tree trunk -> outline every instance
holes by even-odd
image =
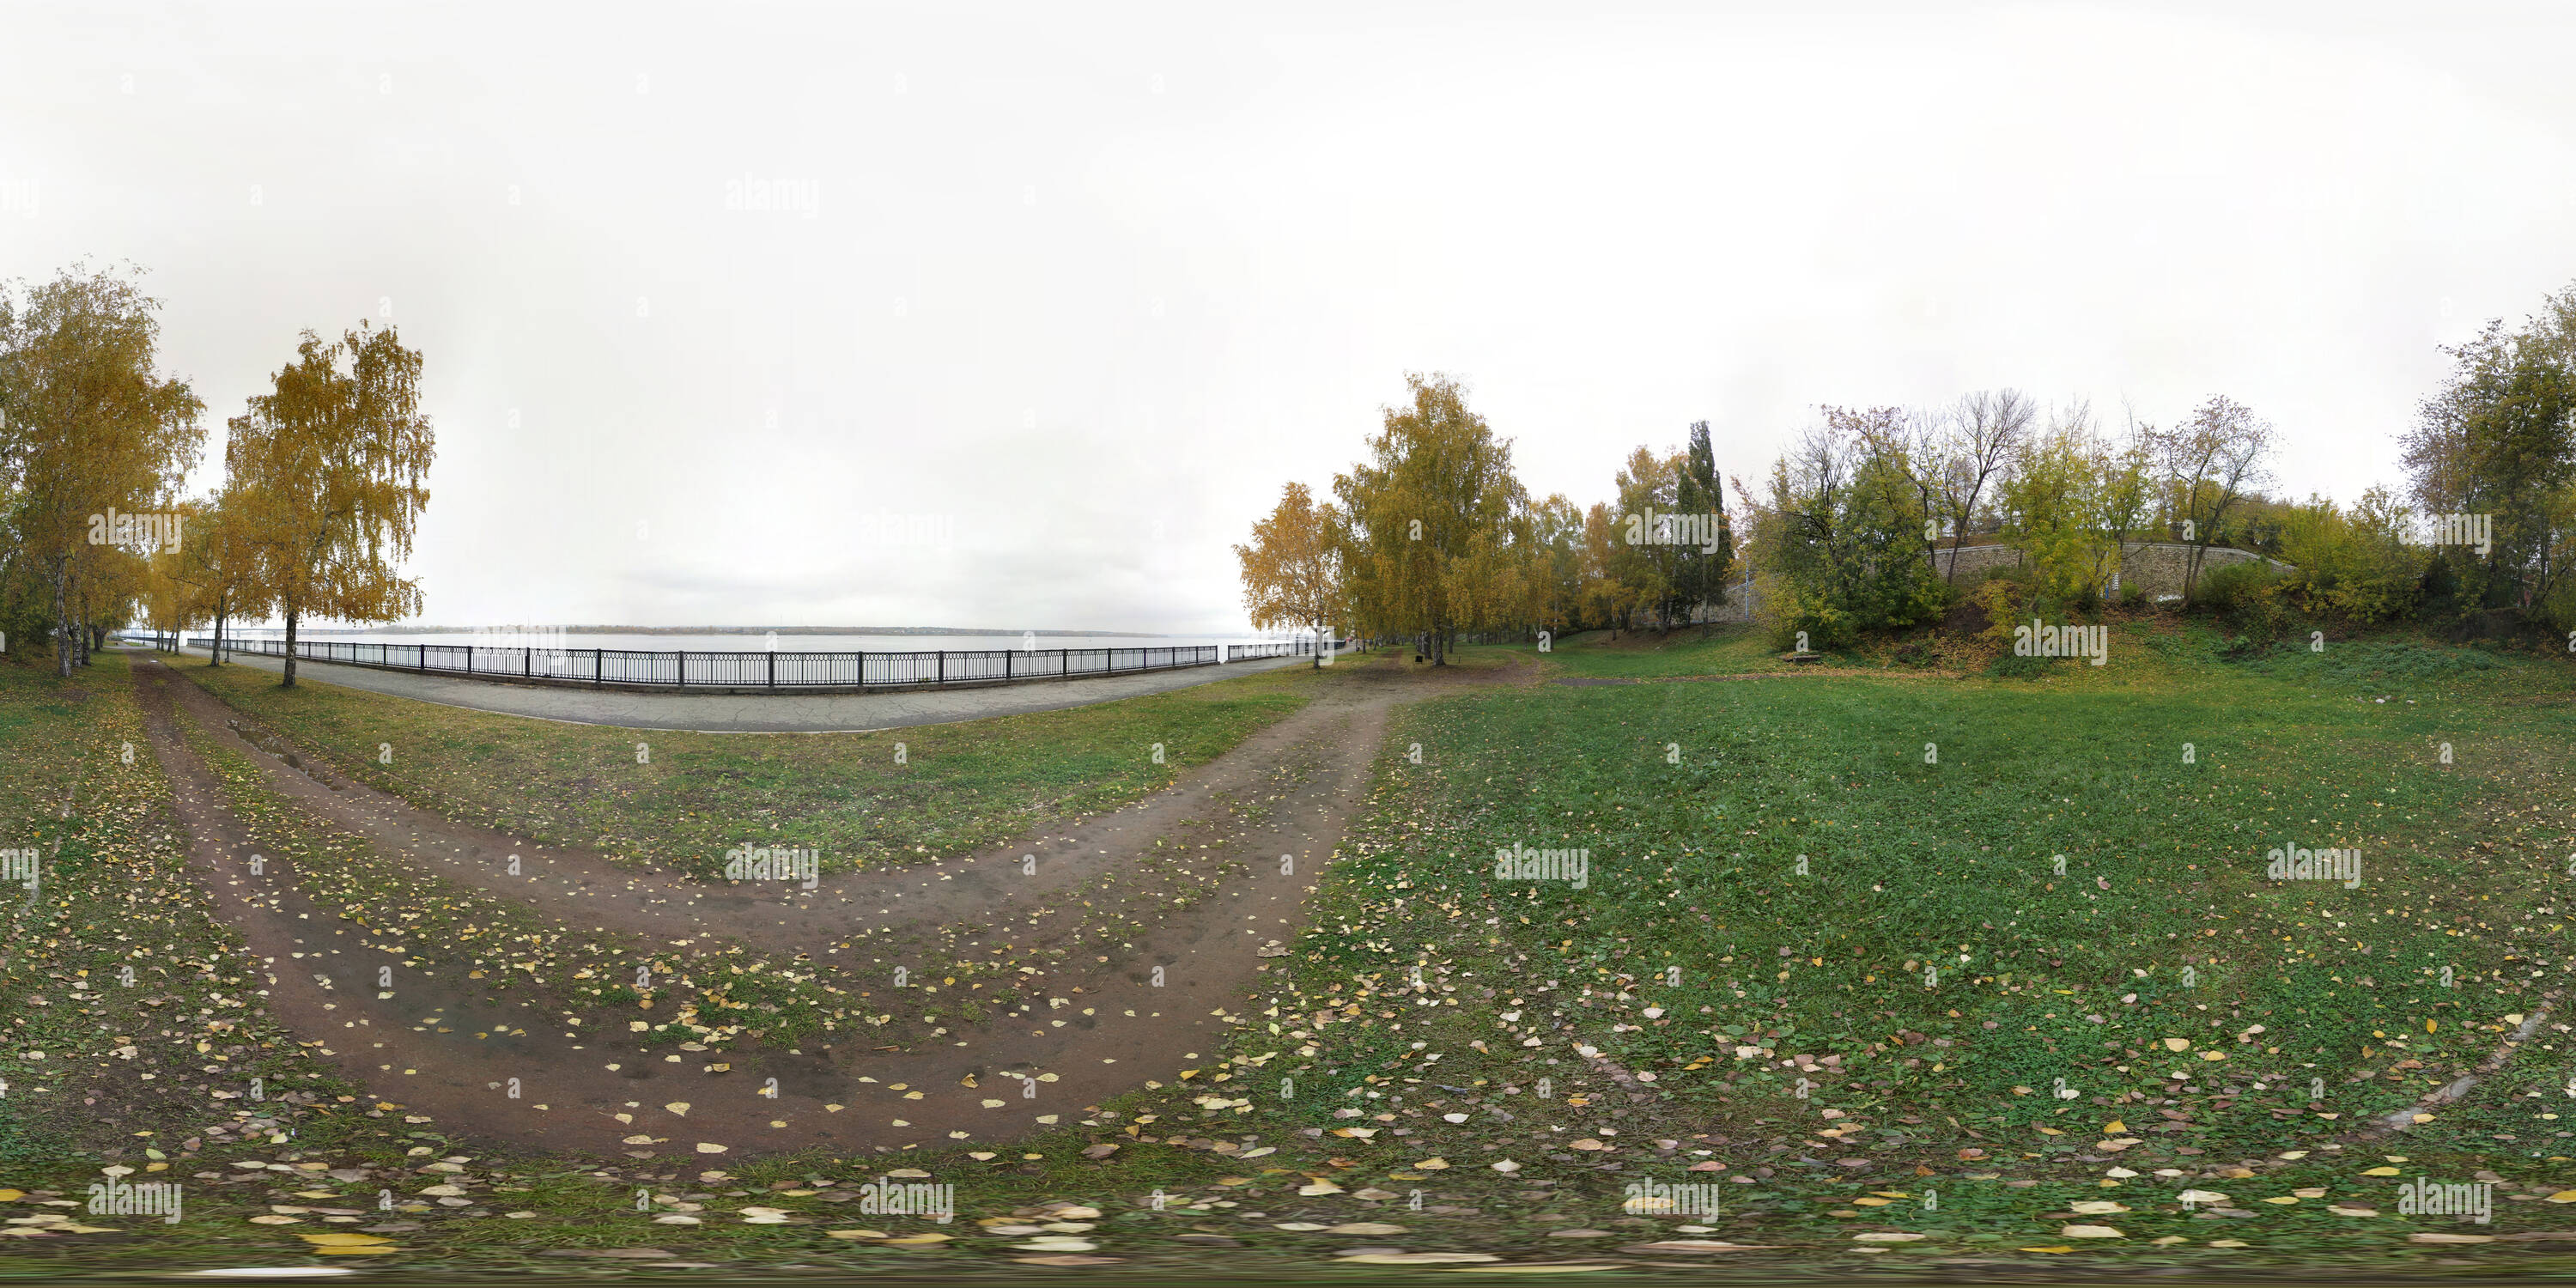
[[[293,687],[296,683],[296,645],[299,617],[297,612],[290,610],[286,616],[286,628],[283,675],[281,687]]]
[[[215,621],[215,632],[208,666],[213,667],[221,665],[224,641],[226,616],[222,606],[223,601],[219,598]]]
[[[71,673],[71,653],[70,626],[65,599],[65,585],[69,555],[55,557],[53,575],[50,579],[53,591],[54,639],[57,657],[57,679],[68,679]]]

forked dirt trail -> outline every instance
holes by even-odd
[[[1087,956],[1053,967],[1020,1011],[939,1035],[946,1045],[883,1053],[855,1033],[806,1051],[743,1048],[717,1056],[676,1051],[683,1034],[569,1034],[554,1015],[411,970],[387,999],[372,972],[392,959],[366,943],[383,937],[304,896],[288,859],[269,855],[253,874],[247,831],[176,723],[188,719],[217,740],[252,722],[160,663],[139,658],[136,675],[150,739],[192,838],[191,866],[268,967],[270,1008],[371,1092],[467,1134],[592,1156],[639,1149],[696,1158],[700,1141],[739,1155],[821,1146],[879,1150],[1010,1139],[1078,1118],[1082,1107],[1214,1058],[1233,1012],[1262,973],[1261,947],[1294,940],[1308,899],[1353,813],[1364,803],[1393,705],[1466,684],[1531,681],[1530,669],[1415,677],[1393,662],[1351,666],[1305,707],[1159,794],[1046,837],[923,868],[837,875],[808,893],[782,883],[763,894],[620,867],[587,850],[548,847],[434,814],[352,781],[331,788],[267,755],[253,755],[268,787],[318,819],[421,871],[521,902],[570,929],[613,931],[710,952],[735,944],[777,954],[805,953],[821,969],[856,970],[853,935],[1007,913],[1034,921],[1050,914],[1053,900],[1150,862],[1218,884],[1211,895],[1156,920],[1110,961]]]

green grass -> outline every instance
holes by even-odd
[[[1331,1107],[1391,1108],[1416,1131],[1400,1154],[1643,1162],[1631,1139],[1587,1157],[1562,1150],[1581,1134],[1728,1140],[1738,1169],[1758,1163],[1778,1212],[1839,1192],[1794,1158],[1840,1152],[1814,1133],[1852,1123],[1877,1167],[2072,1169],[2202,1167],[2326,1144],[2373,1114],[2399,1109],[2493,1053],[2507,1027],[2567,982],[2568,745],[2576,745],[2576,683],[2549,663],[2425,665],[2384,704],[2318,691],[2287,678],[2142,645],[2165,627],[2133,622],[2102,669],[2072,662],[2029,682],[1822,678],[1763,685],[1653,685],[1458,695],[1412,709],[1389,737],[1430,749],[1423,765],[1388,761],[1379,804],[1338,865],[1277,1006],[1297,1055],[1278,1036],[1252,1035],[1231,1057],[1258,1062],[1252,1119],[1332,1127]],[[2546,1176],[2575,1152],[2557,1114],[2575,1057],[2552,1029],[2474,1097],[2384,1148],[2423,1156],[2456,1180],[2483,1166]],[[2364,850],[2363,885],[2267,880],[2264,851],[2285,843]],[[1494,850],[1516,844],[1590,851],[1588,888],[1494,877]],[[1415,1117],[1434,1102],[1477,1109],[1458,1129]],[[1309,1086],[1292,1105],[1267,1093],[1282,1074]],[[2096,1153],[2107,1134],[2140,1143]]]
[[[243,666],[208,668],[191,659],[179,668],[187,677],[325,759],[344,774],[451,817],[697,875],[720,873],[725,850],[754,841],[815,849],[826,872],[910,864],[969,852],[1147,796],[1302,706],[1325,678],[1292,668],[1074,709],[852,734],[719,734],[621,729],[534,720],[424,703],[310,681],[285,690],[270,672]]]
[[[7,886],[8,934],[0,980],[0,1020],[9,1035],[0,1052],[0,1162],[98,1158],[145,1163],[199,1139],[262,1139],[319,1125],[315,1108],[344,1104],[352,1089],[320,1070],[259,1002],[260,966],[184,871],[185,841],[168,812],[169,792],[148,749],[124,658],[106,653],[66,683],[37,668],[0,665],[0,810],[5,847],[40,850],[42,879],[33,895]],[[246,1095],[255,1076],[266,1098],[255,1103]]]
[[[793,1157],[698,1169],[486,1153],[393,1118],[304,1116],[291,1144],[208,1148],[178,1171],[234,1154],[375,1168],[362,1182],[197,1180],[186,1224],[77,1248],[81,1265],[304,1264],[292,1228],[250,1227],[244,1218],[311,1186],[365,1210],[381,1186],[418,1208],[429,1155],[454,1156],[481,1220],[433,1219],[383,1263],[410,1271],[594,1272],[597,1263],[537,1257],[542,1248],[655,1246],[748,1269],[796,1264],[878,1275],[1024,1276],[1015,1242],[972,1224],[1054,1198],[1100,1206],[1095,1238],[1122,1278],[1308,1273],[1354,1242],[1556,1261],[1609,1257],[1633,1239],[1687,1237],[1619,1214],[1626,1181],[1724,1181],[1728,1208],[1704,1237],[1789,1247],[1725,1258],[1748,1274],[1935,1268],[1958,1256],[2081,1273],[2459,1273],[2566,1274],[2572,1260],[2552,1242],[2409,1246],[2413,1229],[2499,1234],[2564,1226],[2544,1195],[2576,1185],[2562,1086],[2576,1066],[2565,1031],[2549,1029],[2467,1099],[2401,1137],[2335,1148],[2361,1115],[2402,1105],[2495,1050],[2503,1022],[2563,983],[2576,687],[2560,664],[2417,645],[2223,662],[2206,630],[2147,620],[2115,624],[2110,666],[2056,663],[2018,679],[1824,675],[1764,683],[1466,689],[1398,712],[1381,776],[1318,897],[1312,930],[1229,1022],[1235,1037],[1181,1083],[1131,1092],[1018,1147],[905,1154],[901,1162],[958,1185],[959,1224],[865,1217],[797,1191],[855,1185],[896,1160]],[[89,706],[7,687],[0,668],[2,746],[113,747],[132,720],[102,676]],[[2395,1186],[2419,1174],[2462,1182],[2484,1167],[2501,1173],[2493,1227],[2397,1215]],[[2283,841],[2364,848],[2363,886],[2267,881],[2261,851]],[[1587,888],[1494,878],[1492,851],[1514,843],[1590,850]],[[16,1165],[0,1184],[71,1191],[94,1170],[102,1135],[78,1167]],[[824,1228],[953,1233],[951,1247],[906,1250],[826,1239]],[[2117,1201],[2119,1240],[2067,1239],[2071,1203]],[[634,1189],[701,1206],[706,1226],[660,1226],[632,1209]],[[105,951],[121,898],[44,936]],[[2196,1217],[2174,1200],[2183,1184],[2224,1191],[2249,1218]],[[1406,1227],[1363,1239],[1275,1228],[1352,1219]],[[118,770],[113,794],[148,814],[156,776]],[[788,1209],[809,1225],[745,1226],[730,1214],[753,1202]],[[1871,1254],[1849,1239],[1862,1228],[1927,1236]],[[50,774],[98,772],[87,754],[30,758]],[[1270,1155],[1238,1160],[1207,1147],[1248,1138]],[[1616,1233],[1588,1241],[1545,1237],[1571,1223]],[[60,784],[10,785],[22,811]],[[1189,1248],[1182,1234],[1222,1234],[1242,1247]],[[2238,1161],[2306,1156],[2236,1179]],[[2334,1201],[2369,1204],[2378,1218],[2333,1215]],[[2100,1150],[2113,1120],[2136,1145]],[[1315,1175],[1341,1192],[1296,1194]]]
[[[2393,685],[2414,687],[2451,681],[2488,672],[2530,672],[2548,665],[2526,655],[2473,647],[2447,647],[2418,640],[2386,639],[2342,641],[2302,640],[2284,641],[2245,663],[2254,670],[2296,683],[2324,686],[2348,692],[2358,688]]]
[[[1588,632],[1553,641],[1548,655],[1558,674],[1591,678],[1648,678],[1776,672],[1794,670],[1797,665],[1782,661],[1757,630],[1745,624],[1713,627],[1704,638],[1698,627],[1666,633],[1647,631],[1622,632],[1615,640],[1605,631]]]

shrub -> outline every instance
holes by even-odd
[[[1999,574],[1980,581],[1969,595],[1985,613],[1988,625],[1980,638],[1990,643],[2001,645],[2011,642],[2013,625],[2023,620],[2026,611],[2034,602],[2029,586],[2021,579]]]
[[[1765,583],[1765,625],[1774,641],[1789,642],[1799,630],[1809,633],[1811,648],[1835,647],[1867,633],[1899,629],[1937,619],[1946,605],[1944,587],[1927,553],[1924,511],[1902,465],[1875,441],[1838,424],[1810,433],[1774,466],[1768,506],[1759,507],[1750,554]]]
[[[2266,562],[2256,561],[2229,565],[2203,574],[2199,604],[2222,619],[2237,635],[2229,644],[2237,651],[2266,647],[2288,627],[2290,620],[2286,592],[2295,584]]]
[[[2294,594],[2305,611],[2365,622],[2390,620],[2413,612],[2422,598],[2426,553],[2404,542],[2409,513],[2383,489],[2373,488],[2349,512],[2320,497],[2289,510],[2280,528],[2283,558],[2298,566]]]
[[[2203,572],[2196,601],[2211,611],[2224,615],[2239,610],[2250,598],[2267,593],[2281,578],[2276,569],[2260,560],[2228,564]]]

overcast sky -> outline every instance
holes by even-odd
[[[165,305],[164,355],[210,406],[205,490],[220,480],[222,423],[291,356],[297,332],[388,316],[421,351],[439,451],[417,558],[431,623],[924,625],[1206,631],[1243,623],[1230,546],[1291,478],[1327,489],[1416,369],[1460,376],[1536,491],[1599,501],[1630,448],[1678,446],[1690,420],[1713,422],[1721,468],[1753,479],[1820,404],[1928,403],[1999,385],[2163,423],[2223,391],[2281,427],[2283,488],[2346,498],[2400,476],[2394,438],[2444,364],[2436,348],[2576,280],[2576,11],[2567,6],[1928,5],[1555,5],[393,5],[0,7],[0,276],[42,278],[78,258],[139,262]],[[929,543],[888,542],[887,516],[931,521]]]

